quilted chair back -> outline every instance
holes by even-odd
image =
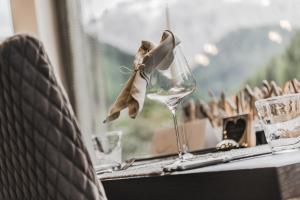
[[[40,42],[32,37],[25,35],[16,35],[3,42],[0,46],[0,199],[22,199],[73,200],[102,200],[106,198],[102,185],[97,179],[88,153],[83,143],[81,134],[68,100],[56,78],[48,58]]]

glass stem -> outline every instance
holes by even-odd
[[[175,131],[176,135],[177,146],[178,150],[179,158],[182,159],[183,159],[183,157],[188,151],[187,143],[186,142],[185,134],[183,131],[182,136],[180,133],[177,120],[176,112],[176,108],[172,108],[171,110],[173,118]]]

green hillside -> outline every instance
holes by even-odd
[[[270,26],[266,27],[261,27],[249,29],[240,29],[228,34],[218,42],[216,44],[220,52],[216,56],[212,57],[210,64],[206,67],[198,66],[193,70],[195,75],[200,93],[200,96],[204,97],[207,95],[207,91],[210,90],[216,93],[220,93],[222,89],[228,94],[233,93],[243,85],[245,81],[257,73],[257,72],[263,64],[274,56],[283,52],[285,48],[289,43],[292,33],[286,31],[276,26]],[[268,34],[270,30],[278,32],[282,37],[282,43],[278,44],[270,41],[268,38]]]
[[[132,64],[134,57],[134,56],[127,53],[119,49],[108,44],[102,43],[99,44],[100,58],[100,63],[103,68],[104,66],[103,70],[105,74],[104,78],[105,78],[106,87],[107,93],[107,103],[110,104],[114,101],[116,97],[119,93],[124,84],[127,80],[128,76],[132,72],[121,69],[122,66],[127,68],[132,69]]]
[[[286,81],[295,78],[300,78],[300,32],[297,32],[293,37],[291,40],[290,44],[282,54],[273,57],[266,63],[268,64],[263,65],[259,71],[248,80],[249,85],[260,85],[263,79],[272,80],[276,80],[277,83],[281,85]]]
[[[98,93],[100,89],[99,86],[103,90],[103,94],[106,96],[105,100],[107,106],[110,106],[114,101],[117,96],[123,87],[124,84],[127,80],[131,72],[126,70],[122,69],[121,70],[122,66],[127,68],[132,69],[132,64],[134,56],[119,49],[111,45],[102,42],[90,36],[89,41],[91,48],[91,55],[93,56],[91,66],[92,66],[91,77],[94,77],[89,81],[95,81],[90,85],[95,85],[94,94]],[[99,83],[99,79],[100,77],[104,79]],[[101,82],[103,85],[103,87],[101,87]]]
[[[215,44],[220,52],[215,56],[210,57],[210,63],[207,67],[195,66],[193,71],[198,85],[198,91],[196,95],[206,98],[208,89],[218,94],[223,90],[229,94],[234,92],[244,85],[246,79],[251,83],[259,82],[261,79],[270,78],[277,73],[281,74],[280,67],[272,72],[268,72],[268,75],[265,74],[267,70],[261,68],[271,68],[265,66],[265,63],[272,59],[271,63],[267,65],[273,65],[276,61],[276,65],[280,65],[281,59],[277,56],[281,54],[288,45],[293,34],[276,26],[266,26],[264,27],[241,29],[229,33]],[[126,81],[130,73],[120,69],[121,65],[131,69],[134,56],[111,45],[94,41],[97,50],[97,54],[99,62],[103,67],[102,71],[105,75],[105,87],[107,96],[106,97],[107,105],[111,104],[120,91],[123,85]],[[268,33],[270,30],[278,32],[282,37],[282,43],[278,44],[270,41],[268,38]],[[278,81],[283,81],[284,77],[278,77]],[[106,77],[114,77],[112,78],[107,78]]]

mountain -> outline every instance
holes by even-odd
[[[274,26],[263,26],[265,27],[260,27],[248,29],[244,28],[231,32],[226,35],[215,44],[218,46],[218,54],[214,56],[210,56],[210,63],[206,67],[196,64],[192,66],[193,70],[193,74],[196,78],[198,89],[195,96],[207,97],[207,91],[211,91],[217,94],[223,90],[229,94],[240,88],[245,82],[247,80],[251,78],[259,72],[261,67],[265,65],[271,58],[282,53],[289,43],[293,33]],[[124,69],[124,67],[131,69],[134,56],[114,46],[95,39],[91,41],[96,47],[95,57],[99,57],[99,62],[101,66],[103,66],[105,89],[109,91],[106,100],[109,106],[112,103],[131,73],[129,70]],[[277,33],[281,36],[282,40],[280,44],[270,41],[268,37],[270,30]],[[113,79],[105,77],[114,77]]]
[[[275,26],[265,26],[263,27],[258,27],[251,29],[239,29],[228,34],[218,42],[216,44],[218,47],[219,53],[215,56],[210,57],[210,63],[207,67],[199,66],[194,67],[193,73],[197,80],[198,87],[200,90],[200,96],[204,96],[207,95],[207,91],[210,90],[218,94],[223,90],[227,93],[231,93],[240,88],[245,82],[248,79],[258,72],[261,67],[275,55],[282,53],[290,42],[293,33],[281,29]],[[282,39],[280,44],[271,41],[268,37],[271,30],[279,35],[280,35]]]

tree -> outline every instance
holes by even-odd
[[[262,81],[262,80],[266,79],[267,80],[275,80],[278,84],[282,84],[288,80],[289,80],[300,77],[300,32],[297,32],[293,37],[290,43],[290,44],[284,52],[284,53],[275,56],[270,59],[267,63],[267,64],[262,67],[260,71],[247,81],[249,84],[254,85],[260,85]]]

